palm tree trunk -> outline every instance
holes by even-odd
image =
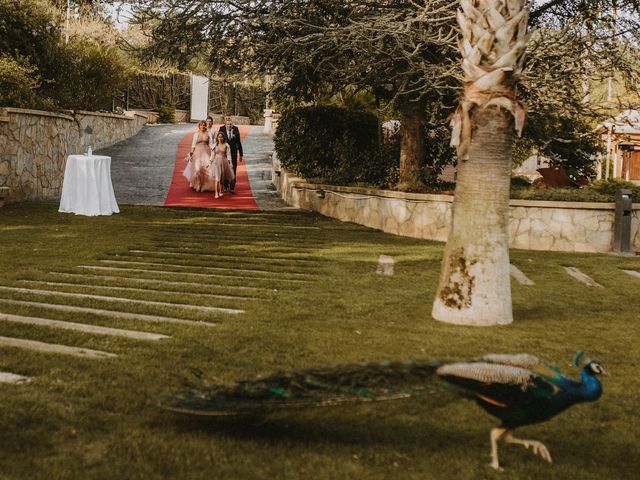
[[[464,95],[452,119],[452,146],[457,146],[458,172],[450,235],[445,250],[439,283],[432,311],[433,318],[448,323],[483,326],[508,324],[513,322],[510,283],[510,270],[508,249],[509,197],[513,131],[521,132],[525,115],[524,107],[516,98],[516,88],[522,69],[525,49],[529,38],[527,27],[529,9],[528,0],[460,0],[457,20],[462,36],[458,44],[463,58],[462,67],[465,77]]]
[[[468,160],[459,161],[451,230],[445,250],[438,289],[432,312],[434,319],[450,323],[468,325],[486,325],[507,324],[512,322],[509,255],[508,248],[509,198],[511,167],[511,147],[513,127],[513,118],[509,112],[497,107],[475,109],[471,117],[474,128],[473,135],[468,151]]]
[[[420,102],[410,102],[406,101],[400,106],[401,112],[400,165],[398,189],[403,191],[412,190],[418,190],[423,186],[422,175],[422,171],[424,167],[424,105]]]

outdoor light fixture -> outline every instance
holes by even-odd
[[[321,199],[325,198],[325,191],[322,189],[317,189],[315,192],[317,198]]]
[[[623,160],[622,167],[624,170],[623,174],[624,176],[623,178],[628,181],[630,174],[630,166],[631,152],[633,152],[635,146],[632,142],[624,141],[618,143],[618,147],[622,152],[622,156]]]

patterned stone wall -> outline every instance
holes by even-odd
[[[145,115],[132,112],[127,115],[106,114],[80,111],[76,112],[55,113],[23,109],[5,108],[0,110],[0,187],[9,187],[5,200],[9,202],[31,199],[58,199],[61,191],[65,162],[68,155],[85,152],[90,145],[95,150],[111,145],[136,134],[148,120]]]
[[[449,232],[453,197],[448,195],[436,195],[416,194],[360,188],[310,184],[282,170],[274,156],[272,179],[283,198],[288,204],[345,221],[352,222],[398,235],[441,241],[446,241]],[[604,253],[611,251],[613,242],[613,226],[615,205],[607,203],[589,203],[510,200],[510,247],[533,250]],[[636,252],[640,252],[640,205],[636,205],[633,212],[631,231],[632,245]]]

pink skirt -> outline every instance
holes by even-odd
[[[183,175],[189,182],[190,187],[197,191],[213,191],[213,178],[212,165],[209,165],[211,154],[211,150],[208,145],[201,143],[197,143],[194,152],[183,173]]]

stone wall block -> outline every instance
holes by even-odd
[[[589,235],[588,239],[590,244],[594,245],[595,249],[599,252],[603,252],[610,251],[613,245],[613,230],[596,232]]]
[[[384,221],[383,231],[387,232],[388,233],[398,234],[399,233],[399,229],[398,222],[391,216],[386,216],[385,220]]]
[[[518,229],[519,229],[520,221],[516,219],[512,219],[512,220],[509,224],[508,229],[508,233],[510,242],[514,239],[515,239]]]
[[[561,238],[568,241],[579,242],[584,242],[586,239],[586,229],[581,224],[577,223],[573,223],[569,217],[568,219],[569,221],[562,223],[561,232]]]
[[[513,219],[519,219],[526,218],[527,214],[526,208],[520,207],[510,207],[510,217]]]
[[[594,231],[592,232],[598,231],[600,225],[600,221],[601,215],[596,214],[592,213],[587,216],[581,220],[581,224],[589,231]]]
[[[7,200],[14,201],[31,199],[56,198],[60,193],[66,157],[71,154],[84,153],[89,144],[94,149],[111,145],[124,139],[138,132],[147,119],[139,115],[134,118],[116,115],[76,113],[73,119],[68,115],[12,108],[8,109],[9,122],[0,123],[0,169],[9,170],[2,174],[4,185],[10,188]],[[90,127],[92,134],[85,133],[86,127]],[[9,166],[2,166],[6,161]]]

